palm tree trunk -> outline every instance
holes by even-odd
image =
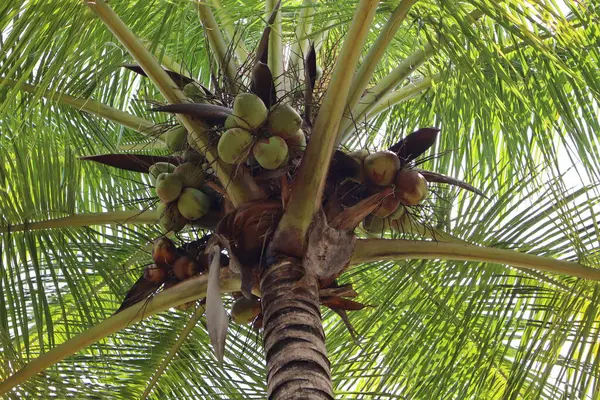
[[[269,400],[311,399],[312,400],[333,399],[330,366],[325,345],[325,337],[321,320],[317,279],[313,276],[307,276],[300,260],[288,258],[280,260],[266,268],[262,274],[260,285],[262,296],[264,329],[263,338],[268,370],[267,383]]]

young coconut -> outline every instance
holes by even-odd
[[[252,322],[261,312],[261,305],[259,301],[254,299],[249,299],[245,297],[237,298],[232,307],[231,314],[233,321],[239,324],[248,324]]]
[[[184,150],[187,146],[187,130],[182,125],[177,125],[166,132],[165,136],[165,140],[168,148],[174,151],[180,151]]]
[[[166,173],[166,172],[159,175],[156,180],[156,192],[161,201],[168,203],[176,200],[179,196],[183,188],[183,184],[179,176],[172,173]]]
[[[388,196],[387,196],[382,200],[380,204],[372,213],[376,217],[384,218],[388,217],[398,209],[400,205],[400,200],[399,196],[394,193]]]
[[[232,114],[230,114],[226,119],[224,125],[224,127],[226,130],[237,127],[241,127],[240,126],[237,122],[235,116]]]
[[[390,227],[388,219],[384,218],[377,217],[371,214],[370,214],[362,221],[363,228],[369,233],[375,235],[381,235],[386,231],[390,229]]]
[[[268,138],[259,139],[253,147],[253,154],[256,160],[259,164],[262,167],[269,170],[273,170],[279,168],[285,160],[288,154],[288,146],[283,138],[277,136],[273,136]]]
[[[178,232],[184,228],[187,222],[187,220],[182,216],[177,207],[177,203],[172,203],[168,205],[163,203],[159,203],[158,209],[160,217],[159,221],[164,230],[167,232],[169,231]]]
[[[281,137],[287,140],[289,138],[295,135],[301,127],[302,119],[296,110],[289,105],[281,103],[283,104],[277,104],[272,107],[269,114],[267,124],[267,129],[270,134]]]
[[[423,175],[416,171],[411,169],[402,169],[397,173],[395,181],[397,195],[400,199],[401,203],[407,206],[414,206],[419,204],[427,197],[428,191],[428,187],[427,182]]]
[[[229,164],[239,164],[245,160],[249,153],[249,148],[253,141],[253,136],[247,130],[240,128],[231,128],[223,133],[219,140],[217,149],[219,157],[225,162]]]
[[[364,159],[369,155],[369,151],[366,149],[361,149],[352,152],[348,154],[352,159],[354,159],[359,166],[357,175],[347,177],[353,181],[359,183],[363,183],[367,179],[365,169],[364,163]]]
[[[173,172],[175,170],[176,166],[172,164],[165,162],[160,162],[153,164],[149,169],[149,174],[151,182],[154,186],[156,183],[156,178],[162,173],[168,172],[169,173]]]
[[[190,220],[194,220],[202,217],[209,211],[211,204],[211,199],[206,194],[199,190],[194,188],[185,188],[177,200],[177,208],[183,217]]]
[[[388,151],[381,151],[369,155],[364,159],[364,163],[366,175],[370,181],[380,186],[385,186],[393,184],[397,173],[400,169],[400,161],[398,157],[395,153]]]
[[[194,149],[190,147],[187,147],[184,152],[182,157],[185,162],[192,162],[196,164],[200,165],[205,162],[205,157],[200,153]]]
[[[178,175],[182,182],[184,187],[200,189],[202,186],[206,178],[206,174],[202,167],[196,163],[192,162],[187,162],[177,166],[173,173],[176,175]]]
[[[236,96],[233,106],[233,115],[238,126],[252,130],[258,128],[267,118],[268,111],[265,105],[259,97],[252,93],[243,93]]]
[[[205,94],[200,86],[194,82],[190,82],[184,86],[183,91],[185,95],[195,103],[205,103],[206,101]]]

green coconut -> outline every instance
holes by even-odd
[[[238,164],[244,161],[249,154],[249,149],[253,141],[253,137],[251,133],[244,129],[240,128],[231,128],[223,133],[220,138],[218,144],[218,148],[217,148],[219,156],[224,162],[231,164]]]
[[[380,186],[384,186],[391,185],[394,181],[396,175],[400,168],[400,161],[398,157],[395,153],[388,151],[380,151],[369,155],[364,160],[365,173],[367,178],[372,182]]]
[[[280,103],[275,105],[272,107],[268,116],[267,129],[269,134],[281,137],[287,140],[290,137],[296,135],[302,124],[302,118],[294,108],[287,104]]]
[[[236,120],[235,116],[232,114],[230,114],[226,119],[224,125],[224,127],[226,130],[237,127],[241,127],[240,126]]]
[[[285,138],[287,144],[290,150],[299,151],[304,151],[306,147],[307,142],[306,141],[306,137],[302,129],[298,129],[295,134]]]
[[[233,106],[233,115],[238,126],[252,130],[257,128],[264,123],[267,117],[268,111],[262,100],[256,95],[252,93],[243,93],[236,96]]]
[[[156,178],[162,173],[171,173],[175,170],[176,166],[172,164],[165,162],[160,162],[153,164],[149,169],[149,175],[151,183],[154,185],[156,184]]]
[[[179,176],[172,173],[166,173],[166,172],[159,175],[156,180],[156,193],[160,200],[166,203],[172,202],[178,198],[183,188],[183,184]]]
[[[177,125],[166,132],[165,136],[165,140],[168,148],[174,151],[180,151],[184,150],[187,146],[187,130],[182,125]]]
[[[185,188],[182,192],[177,201],[177,208],[183,217],[190,220],[194,220],[202,217],[209,211],[211,204],[211,198],[198,189],[192,188]]]
[[[183,155],[183,160],[186,162],[192,162],[196,164],[200,165],[205,162],[205,157],[200,153],[194,149],[190,147],[187,147],[184,152]]]
[[[281,167],[288,155],[288,146],[283,138],[276,136],[272,136],[272,137],[260,139],[256,142],[252,149],[254,157],[261,167],[269,170],[273,170]]]
[[[177,166],[173,173],[176,175],[178,175],[182,182],[184,187],[189,188],[194,188],[198,189],[202,188],[204,182],[206,178],[206,174],[202,167],[198,164],[194,162],[187,162]]]
[[[259,301],[254,299],[249,299],[245,297],[241,297],[235,301],[232,307],[231,314],[233,321],[239,324],[248,324],[252,322],[261,312],[261,305]]]
[[[390,229],[390,227],[388,219],[379,217],[370,214],[363,220],[362,224],[363,228],[369,233],[375,235],[380,235],[386,231]]]
[[[159,221],[161,225],[166,232],[172,231],[174,232],[178,232],[184,228],[187,222],[187,220],[182,216],[177,207],[177,205],[175,202],[168,205],[164,203],[159,203],[158,209],[160,217]]]
[[[396,189],[397,195],[400,199],[401,203],[407,206],[412,206],[420,204],[428,195],[428,187],[426,179],[417,171],[410,169],[403,169],[397,173],[395,180]]]
[[[351,180],[355,182],[362,183],[366,181],[366,175],[364,163],[364,159],[369,155],[369,151],[365,149],[361,149],[352,152],[348,154],[351,158],[355,160],[358,166],[354,175],[347,177]]]

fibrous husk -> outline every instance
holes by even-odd
[[[364,160],[364,165],[367,178],[376,185],[383,186],[391,185],[394,181],[396,175],[400,168],[400,161],[398,157],[395,153],[387,151],[381,151],[368,155]]]
[[[177,208],[183,217],[190,220],[194,220],[202,217],[209,211],[211,204],[211,199],[206,194],[199,190],[194,188],[185,188],[182,192],[177,201]]]
[[[375,216],[383,218],[388,217],[399,208],[400,204],[400,197],[393,193],[383,198],[380,204],[372,213]]]
[[[412,206],[420,204],[427,196],[428,192],[428,187],[426,179],[417,171],[409,169],[402,169],[397,175],[395,180],[397,195],[403,205]]]
[[[254,145],[252,150],[254,157],[260,166],[266,169],[273,170],[282,166],[288,154],[288,146],[283,138],[276,136],[271,136],[273,137],[259,139]]]
[[[263,124],[267,117],[268,111],[262,100],[256,95],[252,93],[243,93],[236,96],[233,107],[233,114],[238,125],[244,128],[254,130]]]
[[[198,189],[202,188],[204,182],[206,178],[206,174],[202,167],[198,164],[194,162],[187,162],[177,166],[173,173],[176,175],[178,175],[182,182],[184,187],[189,188],[194,188]]]
[[[173,201],[177,199],[180,195],[183,188],[183,184],[179,176],[172,173],[161,173],[156,180],[156,192],[161,201],[168,203]]]
[[[143,277],[150,282],[157,284],[162,284],[168,279],[168,275],[169,271],[167,267],[153,264],[145,268]]]
[[[180,151],[184,150],[187,146],[187,130],[182,125],[177,125],[166,132],[165,136],[165,140],[167,147],[173,151]]]
[[[171,173],[175,170],[176,166],[170,163],[164,162],[160,162],[153,164],[149,169],[149,173],[150,179],[153,185],[156,184],[156,178],[162,173]]]
[[[178,280],[182,281],[187,279],[191,277],[200,271],[200,267],[198,265],[195,260],[187,256],[182,256],[176,260],[172,267],[173,274]]]
[[[178,257],[177,250],[174,243],[170,239],[166,237],[161,237],[154,242],[152,250],[152,257],[156,265],[172,265]]]
[[[220,158],[225,162],[229,164],[238,164],[244,161],[249,154],[250,147],[253,141],[253,137],[247,130],[240,128],[231,128],[224,132],[222,136],[220,137],[217,150]]]
[[[302,119],[296,110],[289,105],[284,103],[280,103],[272,107],[268,116],[267,127],[268,132],[272,135],[278,136],[286,139],[296,134],[301,127],[302,123]]]

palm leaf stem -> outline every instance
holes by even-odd
[[[600,270],[588,267],[577,263],[517,252],[510,250],[479,246],[461,243],[383,239],[367,239],[363,240],[357,240],[350,264],[357,264],[382,260],[411,259],[431,259],[465,261],[473,261],[503,264],[528,269],[539,270],[596,281],[600,281]]]
[[[237,75],[238,67],[232,58],[229,53],[227,44],[221,32],[218,24],[210,8],[206,2],[202,0],[197,0],[196,5],[197,13],[206,33],[210,46],[216,54],[217,60],[225,76],[226,82],[225,82],[230,91],[235,94],[238,90],[235,84]]]
[[[418,0],[402,0],[394,10],[374,43],[363,61],[353,80],[347,103],[348,110],[354,110],[359,101],[373,76],[375,70],[382,58],[411,7]]]
[[[198,304],[193,314],[179,335],[176,341],[169,350],[159,366],[154,373],[151,379],[141,397],[145,399],[149,396],[152,390],[162,375],[190,334],[203,314],[205,310],[202,305]]]
[[[273,24],[270,30],[268,45],[268,57],[267,64],[272,74],[275,87],[278,98],[282,98],[285,90],[284,86],[283,65],[283,53],[282,30],[282,18],[281,7],[279,7]],[[267,0],[265,3],[265,19],[268,21],[273,11],[277,5],[278,0]]]
[[[313,131],[297,175],[294,181],[290,199],[286,210],[279,225],[275,238],[274,248],[286,247],[294,242],[302,249],[308,228],[321,203],[325,180],[337,138],[337,129],[341,119],[353,76],[365,41],[378,5],[378,0],[361,0],[357,7],[329,85],[314,125]],[[289,234],[294,238],[293,242],[289,241]],[[322,166],[315,170],[314,165]]]
[[[114,122],[143,134],[154,139],[160,136],[160,128],[152,122],[101,103],[91,99],[77,97],[47,89],[43,90],[37,86],[8,79],[1,79],[0,86],[6,85],[10,87],[14,87],[19,90],[36,95],[40,95],[46,99],[71,106],[77,109],[107,120]]]
[[[235,53],[239,62],[242,63],[248,58],[249,52],[245,46],[243,40],[239,37],[236,41],[236,34],[235,29],[233,25],[229,19],[225,16],[226,17],[220,18],[223,29],[227,38],[232,45]],[[221,0],[211,0],[211,4],[218,13],[223,12],[224,10]]]
[[[304,57],[307,52],[309,41],[309,36],[312,31],[313,22],[315,10],[315,0],[303,0],[302,7],[298,17],[298,24],[295,31],[295,41],[292,46],[288,63],[288,70],[291,70],[297,66],[298,76],[303,77],[304,75]]]
[[[4,226],[0,226],[0,234],[22,231],[29,231],[46,229],[71,228],[95,225],[107,225],[116,224],[120,225],[131,224],[152,224],[156,223],[160,216],[158,211],[154,210],[127,210],[123,211],[116,211],[96,213],[83,213],[55,219]]]

